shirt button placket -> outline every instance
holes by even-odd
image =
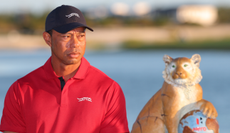
[[[67,105],[68,93],[68,85],[67,82],[63,89],[61,95],[61,101],[60,106],[63,107],[61,106],[66,106]]]

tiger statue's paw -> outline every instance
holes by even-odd
[[[203,113],[203,114],[209,118],[215,119],[218,115],[217,111],[212,103],[206,100],[202,99],[201,101],[198,101],[198,104],[200,104],[200,109]]]

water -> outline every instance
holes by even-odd
[[[162,59],[164,54],[167,54],[174,58],[184,56],[189,58],[196,53],[200,54],[202,59],[201,61],[200,68],[203,76],[203,80],[200,83],[203,88],[203,98],[213,103],[219,114],[217,118],[220,126],[220,133],[228,133],[228,129],[230,116],[229,114],[230,110],[230,90],[229,88],[230,84],[229,80],[230,76],[229,68],[230,64],[230,51],[209,51],[193,50],[189,51],[181,50],[159,50],[161,51],[152,50],[148,51],[103,51],[97,52],[87,51],[85,56],[90,63],[104,72],[109,76],[119,83],[123,90],[126,98],[127,108],[127,114],[130,130],[138,114],[149,99],[155,94],[157,90],[161,88],[163,82],[162,73],[165,67]],[[39,51],[22,52],[18,51],[0,51],[0,111],[3,107],[3,103],[6,91],[15,80],[23,76],[38,67],[44,64],[50,55],[50,50],[41,50]]]

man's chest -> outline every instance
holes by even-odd
[[[62,125],[66,122],[76,125],[80,126],[81,125],[88,125],[92,126],[96,123],[100,123],[103,119],[106,109],[106,102],[105,98],[106,93],[97,88],[93,87],[89,88],[89,86],[83,85],[66,84],[62,91],[55,88],[51,89],[50,88],[48,92],[45,88],[49,86],[44,86],[44,88],[31,88],[27,89],[27,92],[23,94],[24,101],[22,107],[22,111],[26,122],[32,127],[39,127],[39,125],[49,125],[58,126]]]

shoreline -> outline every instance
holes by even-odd
[[[218,25],[210,27],[187,26],[161,27],[124,27],[102,28],[94,28],[94,32],[87,31],[86,37],[87,41],[87,48],[92,49],[109,48],[118,48],[123,43],[129,41],[134,41],[146,43],[158,43],[177,42],[181,40],[186,40],[186,42],[196,41],[209,40],[215,40],[213,41],[222,40],[230,37],[230,24],[226,25]],[[41,49],[45,49],[50,48],[43,39],[42,35],[26,35],[20,34],[16,32],[11,32],[5,35],[0,35],[0,50],[9,49],[28,50]]]

